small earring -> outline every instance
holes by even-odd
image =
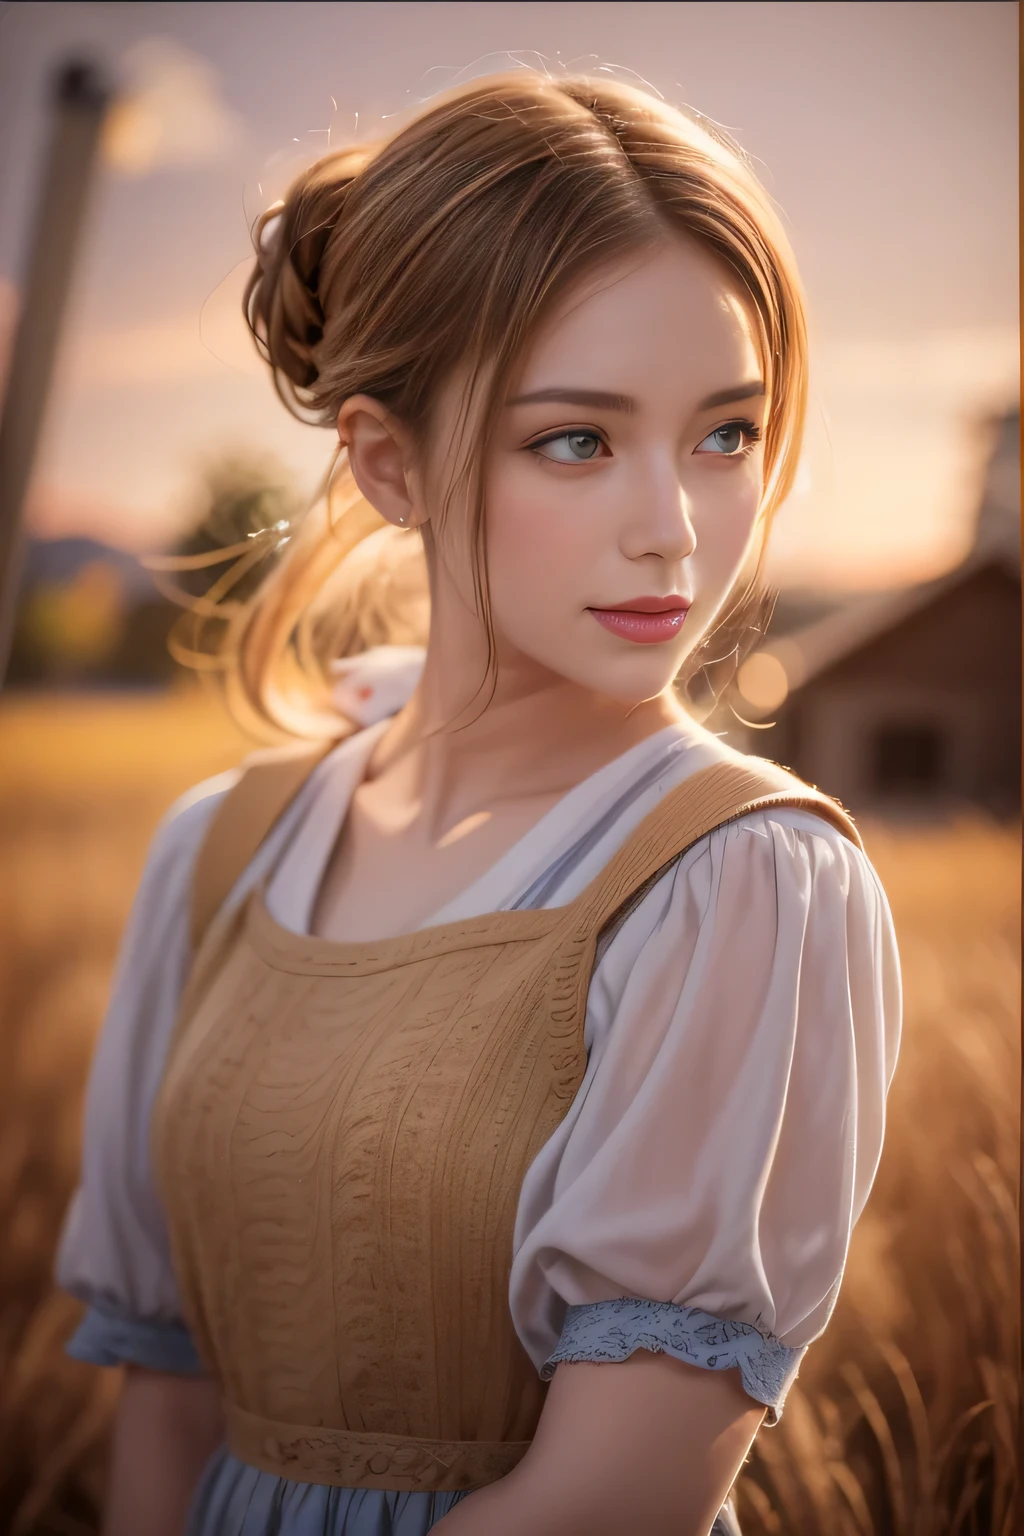
[[[400,525],[404,525],[406,521],[405,516],[400,516],[397,520]]]

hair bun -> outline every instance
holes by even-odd
[[[348,190],[367,157],[347,149],[318,161],[293,184],[285,200],[270,207],[257,221],[252,232],[257,261],[245,292],[245,316],[258,347],[274,372],[276,386],[292,409],[307,403],[295,396],[295,389],[310,390],[320,375],[315,353],[324,335],[326,320],[319,284],[324,250],[343,212]]]

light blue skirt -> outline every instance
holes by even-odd
[[[186,1536],[424,1536],[467,1492],[402,1492],[344,1488],[296,1482],[253,1467],[239,1460],[224,1447],[211,1458],[196,1490]],[[762,1335],[749,1324],[719,1319],[699,1309],[629,1297],[569,1307],[558,1344],[542,1368],[541,1379],[549,1379],[559,1361],[615,1362],[625,1360],[638,1348],[662,1353],[711,1371],[737,1368],[749,1397],[768,1407],[768,1422],[777,1422],[786,1392],[804,1351],[788,1348],[771,1335]],[[73,1357],[112,1367],[130,1361],[152,1370],[199,1374],[204,1370],[187,1329],[179,1322],[141,1320],[92,1304],[66,1349]],[[742,1536],[732,1506],[727,1501],[709,1536]]]
[[[203,1474],[194,1499],[186,1536],[424,1536],[461,1500],[471,1495],[464,1492],[395,1492],[366,1489],[351,1489],[295,1482],[252,1467],[236,1458],[225,1447],[214,1455]],[[730,1503],[725,1506],[715,1522],[710,1536],[742,1536]]]

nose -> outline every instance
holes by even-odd
[[[675,462],[665,462],[652,466],[634,490],[634,500],[622,531],[621,546],[623,554],[631,560],[653,555],[667,562],[680,562],[693,554],[697,543],[690,498],[681,482]]]

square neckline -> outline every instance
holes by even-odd
[[[569,832],[554,840],[554,851],[542,867],[532,867],[509,893],[505,874],[534,842],[543,850],[546,831],[564,817],[568,803],[594,793],[596,782],[606,776],[611,782],[608,793],[613,794],[633,758],[655,757],[654,744],[674,737],[683,749],[700,741],[700,728],[685,720],[662,728],[606,762],[572,787],[491,864],[457,894],[431,912],[425,922],[403,933],[366,940],[328,939],[308,931],[331,856],[346,819],[353,795],[364,780],[368,760],[390,717],[344,739],[317,768],[309,789],[310,801],[292,838],[261,883],[260,902],[277,933],[317,944],[322,943],[355,948],[391,943],[436,929],[472,921],[474,913],[458,914],[458,907],[471,902],[478,889],[500,885],[509,903],[528,890],[559,856],[569,850],[580,829],[571,817]],[[336,802],[338,769],[352,755],[348,784]],[[324,820],[316,816],[317,804],[325,798],[331,805],[330,833],[324,837]],[[491,905],[486,915],[509,912],[512,907]],[[301,912],[302,928],[287,920]],[[261,923],[260,932],[269,939],[269,929]],[[314,819],[319,823],[315,838],[311,830]],[[541,909],[557,911],[572,903]]]
[[[854,841],[860,841],[854,827],[838,804],[774,764],[754,758],[742,764],[723,759],[683,776],[646,812],[577,895],[565,904],[538,908],[501,908],[429,925],[401,934],[374,940],[337,940],[296,932],[280,923],[267,906],[265,880],[249,895],[243,931],[251,947],[275,969],[307,975],[363,975],[383,971],[448,952],[483,945],[540,939],[562,926],[567,942],[578,944],[597,939],[608,923],[631,911],[643,894],[677,859],[717,827],[780,805],[816,809]],[[677,808],[688,794],[695,802],[682,816],[682,827],[670,831]],[[673,850],[664,856],[666,837]]]

